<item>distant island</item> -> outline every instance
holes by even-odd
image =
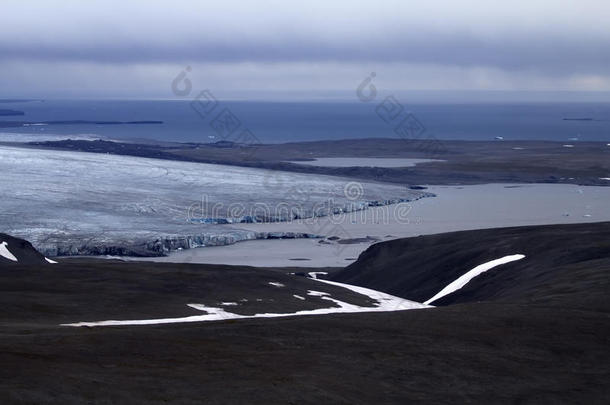
[[[42,102],[45,100],[37,99],[0,99],[0,103],[13,103],[32,102]]]
[[[592,121],[595,119],[586,117],[584,118],[563,118],[564,121]]]
[[[22,111],[13,110],[7,109],[0,109],[0,116],[21,116],[26,114]]]
[[[0,128],[15,127],[33,126],[46,125],[77,125],[81,124],[102,125],[139,125],[162,124],[165,122],[161,121],[155,121],[151,120],[139,121],[98,121],[76,120],[63,120],[61,121],[47,121],[35,122],[13,121],[0,121]]]

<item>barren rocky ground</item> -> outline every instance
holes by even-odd
[[[504,254],[525,253],[524,259],[498,267],[472,280],[460,293],[450,295],[435,308],[392,312],[341,314],[158,325],[81,328],[58,326],[66,322],[192,315],[195,311],[184,305],[189,302],[213,303],[248,298],[247,306],[227,307],[227,311],[287,312],[330,305],[319,297],[293,298],[307,290],[327,291],[334,297],[363,306],[371,305],[367,297],[305,277],[299,269],[150,263],[130,263],[73,259],[54,264],[1,263],[0,393],[2,403],[328,403],[482,402],[505,403],[607,403],[610,395],[607,382],[610,377],[608,223],[602,223],[459,232],[384,242],[372,246],[347,269],[327,269],[328,277],[378,289],[409,299],[425,297],[443,287],[448,280],[477,264]],[[282,289],[267,283],[282,282]]]

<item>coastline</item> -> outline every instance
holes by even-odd
[[[203,246],[223,246],[242,241],[269,239],[311,239],[329,236],[319,224],[307,227],[281,225],[276,229],[273,224],[310,218],[316,205],[306,188],[298,189],[293,185],[314,181],[335,182],[335,197],[353,180],[363,181],[367,192],[373,190],[374,199],[339,201],[334,205],[315,210],[318,217],[396,204],[408,204],[428,192],[417,192],[421,187],[411,185],[408,198],[393,198],[398,193],[382,191],[387,187],[399,187],[396,183],[405,185],[430,184],[440,187],[448,183],[456,187],[470,187],[475,184],[543,185],[581,184],[609,187],[607,161],[600,163],[600,157],[610,156],[610,147],[603,143],[580,143],[574,148],[561,148],[561,143],[528,141],[495,142],[451,141],[442,162],[423,162],[411,167],[334,167],[310,166],[276,161],[278,155],[283,158],[309,158],[325,155],[332,159],[347,155],[356,162],[365,151],[368,156],[391,159],[401,156],[405,159],[426,157],[424,153],[403,140],[380,139],[315,142],[274,145],[231,145],[220,147],[213,144],[192,145],[186,150],[183,144],[170,146],[77,140],[12,146],[7,148],[35,155],[60,155],[79,160],[112,161],[111,166],[121,167],[125,185],[133,182],[132,168],[144,163],[151,190],[177,191],[181,201],[152,202],[145,194],[133,197],[127,206],[120,204],[109,212],[100,211],[107,217],[105,223],[114,223],[113,216],[135,224],[129,229],[110,229],[114,234],[111,238],[104,227],[89,226],[81,221],[65,227],[72,236],[68,238],[50,228],[27,225],[36,230],[34,235],[14,228],[7,230],[31,241],[48,256],[83,255],[162,256],[171,252]],[[250,215],[233,216],[228,212],[194,215],[189,212],[185,224],[185,202],[201,200],[201,194],[192,192],[197,189],[216,191],[214,183],[199,183],[197,171],[207,171],[211,168],[230,173],[262,173],[262,182],[249,184],[239,181],[216,196],[212,202],[226,203],[252,201],[256,183],[268,197],[256,196],[254,201],[280,205],[287,202],[301,209],[294,212],[291,207],[287,216],[268,215],[257,218]],[[571,172],[585,173],[587,177],[539,176],[545,171],[544,167],[563,162]],[[383,232],[371,227],[369,231],[357,231],[353,244],[370,243],[397,232]],[[531,153],[541,155],[542,167],[520,167],[521,163]],[[194,171],[188,174],[173,175],[171,184],[161,187],[157,183],[184,166]],[[172,221],[159,220],[159,211],[171,211]],[[239,153],[255,148],[256,155],[248,160]],[[213,153],[217,158],[212,164],[203,162],[207,153]],[[503,167],[506,172],[499,175],[490,172],[490,167]],[[52,206],[52,199],[46,198],[41,213]],[[317,195],[318,200],[333,195],[326,192]],[[304,209],[301,203],[305,200],[314,205]],[[121,197],[108,197],[115,206]],[[206,227],[195,231],[188,223]],[[554,222],[527,222],[522,224],[549,224]],[[523,150],[515,150],[517,144],[528,146]],[[498,182],[484,180],[498,177],[504,181]],[[477,205],[477,196],[472,196],[471,204]],[[94,212],[86,212],[85,218],[91,218]],[[473,229],[461,227],[437,230]],[[483,220],[479,227],[489,227]],[[224,175],[218,175],[218,181],[223,181]],[[147,157],[136,156],[134,150]],[[564,223],[562,217],[555,223]],[[272,225],[254,223],[263,221]],[[583,169],[596,165],[595,169]]]
[[[245,224],[263,225],[278,223],[285,223],[290,224],[297,220],[302,224],[309,222],[314,226],[315,221],[332,216],[355,213],[379,207],[388,207],[403,203],[413,202],[423,198],[431,198],[437,196],[431,193],[424,193],[411,199],[397,199],[366,201],[356,205],[354,209],[346,208],[338,208],[331,212],[318,213],[314,216],[308,215],[303,217],[283,218],[272,218],[267,222],[259,222],[241,218],[223,218],[225,222],[220,223],[218,218],[211,218],[213,222],[206,219],[192,219],[192,223],[219,225],[212,230],[195,234],[180,234],[160,236],[142,236],[138,242],[114,240],[109,243],[101,241],[96,242],[90,237],[85,244],[78,245],[78,242],[61,240],[51,243],[36,243],[35,247],[45,255],[53,257],[80,256],[96,257],[98,256],[150,258],[159,257],[168,257],[171,253],[180,251],[208,247],[208,248],[226,246],[242,242],[261,240],[308,239],[324,239],[327,235],[305,231],[240,229],[230,228],[222,230],[223,224],[241,226]]]
[[[610,186],[607,182],[599,179],[610,176],[610,147],[607,141],[586,142],[578,140],[571,148],[564,147],[566,141],[542,141],[520,140],[484,141],[410,139],[384,138],[370,138],[271,144],[242,144],[230,142],[204,143],[165,143],[152,141],[145,143],[75,140],[36,142],[20,145],[26,148],[47,149],[146,157],[164,160],[217,164],[307,174],[346,177],[369,181],[414,185],[421,184],[454,185],[500,183],[542,183]],[[410,167],[326,167],[295,163],[289,161],[305,161],[318,158],[369,158],[373,156],[379,158],[425,159],[442,160],[423,163]]]
[[[361,253],[374,243],[407,237],[457,231],[531,225],[547,225],[610,221],[610,210],[606,207],[610,197],[610,187],[581,187],[570,185],[491,184],[459,187],[447,186],[429,186],[428,190],[437,194],[435,198],[423,199],[410,203],[411,208],[406,212],[397,211],[395,206],[373,207],[363,212],[316,219],[314,223],[299,221],[256,224],[244,224],[239,227],[254,232],[303,232],[315,230],[326,235],[325,239],[308,239],[268,241],[264,240],[248,241],[232,245],[179,251],[164,257],[143,259],[158,262],[246,265],[261,267],[342,267],[354,262]]]

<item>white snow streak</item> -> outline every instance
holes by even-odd
[[[65,326],[79,327],[145,325],[178,323],[201,322],[235,319],[258,318],[272,318],[340,313],[383,312],[423,308],[428,308],[429,306],[397,297],[373,290],[325,280],[316,280],[324,283],[346,288],[353,291],[367,296],[376,302],[372,307],[364,307],[351,304],[332,298],[329,293],[309,290],[308,295],[317,296],[324,300],[334,303],[335,307],[299,311],[292,313],[261,313],[253,315],[241,315],[228,312],[222,308],[210,307],[200,304],[187,304],[191,308],[206,312],[206,315],[198,315],[176,318],[168,318],[137,320],[112,320],[97,322],[83,322],[60,325]]]
[[[55,261],[45,257],[45,259],[48,263],[52,264],[56,264],[59,263]]]
[[[0,256],[1,256],[9,260],[17,262],[18,261],[16,257],[8,250],[8,243],[4,241],[0,244]]]
[[[526,255],[518,254],[503,257],[477,266],[471,270],[464,274],[441,290],[441,291],[428,300],[423,303],[425,304],[429,304],[441,298],[462,288],[471,280],[477,276],[499,265],[518,260],[523,259]]]
[[[269,282],[268,284],[279,288],[284,287],[285,287],[285,285],[279,282]]]
[[[326,296],[330,296],[330,294],[325,292],[314,291],[312,290],[308,290],[308,294],[306,295],[313,296],[317,296],[321,297]]]
[[[378,291],[362,287],[326,280],[316,279],[320,282],[345,288],[355,292],[359,294],[367,296],[373,300],[377,301],[377,311],[394,311],[428,307],[427,303],[423,304],[397,297]]]

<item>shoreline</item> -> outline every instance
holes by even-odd
[[[220,147],[213,144],[193,145],[189,152],[214,152],[221,161],[211,163],[224,171],[238,171],[244,168],[260,169],[266,167],[264,181],[259,185],[276,202],[297,198],[290,202],[297,205],[304,196],[289,188],[291,176],[296,176],[303,181],[324,177],[330,181],[343,182],[364,177],[371,188],[402,184],[432,184],[440,188],[446,183],[461,187],[473,187],[472,183],[483,185],[503,184],[556,185],[579,183],[582,177],[549,177],[541,181],[523,181],[518,162],[503,162],[515,154],[519,157],[523,153],[549,154],[550,161],[567,159],[571,166],[585,165],[592,166],[596,160],[589,161],[590,153],[605,157],[610,156],[610,147],[601,143],[580,143],[574,148],[562,148],[561,142],[515,141],[505,142],[451,141],[443,162],[425,162],[412,167],[330,167],[308,166],[275,161],[280,151],[286,152],[286,158],[295,158],[294,154],[309,158],[325,154],[332,158],[348,154],[355,160],[370,147],[366,154],[388,158],[400,156],[405,159],[416,156],[422,157],[422,152],[403,140],[382,139],[330,141],[269,145],[256,145],[257,155],[255,160],[244,160],[242,155],[235,160],[226,162],[226,157],[254,146],[245,147],[232,145]],[[145,227],[133,228],[143,231],[134,238],[131,230],[117,232],[114,241],[108,239],[102,230],[98,238],[79,222],[73,224],[74,234],[71,242],[55,249],[47,242],[55,238],[41,233],[37,239],[45,241],[46,246],[36,245],[49,256],[104,254],[116,255],[161,256],[172,251],[204,245],[222,246],[248,240],[269,239],[269,236],[244,227],[264,220],[267,224],[311,217],[312,211],[295,212],[290,211],[287,217],[263,217],[218,215],[188,216],[190,222],[219,227],[195,233],[176,222],[172,224],[160,224],[154,215]],[[188,156],[174,146],[161,146],[100,141],[70,141],[65,143],[52,142],[15,148],[23,151],[31,149],[60,153],[68,153],[80,159],[79,152],[92,158],[113,156],[123,159],[129,167],[137,162],[126,157],[144,158],[159,171],[160,180],[169,173],[162,167],[189,164],[198,170],[203,156]],[[334,215],[370,207],[413,202],[414,198],[393,198],[351,203],[352,209],[340,204],[319,212],[317,216]],[[491,153],[486,159],[507,167],[507,174],[500,176],[507,181],[496,182],[484,179],[487,166],[474,166],[476,175],[463,168],[483,153]],[[315,238],[325,233],[295,229],[272,230],[272,239]],[[584,185],[608,187],[610,183],[606,180],[610,172],[603,169],[608,164],[605,160],[594,172],[587,172],[588,178]],[[230,192],[219,195],[215,202],[243,201],[251,197],[238,189],[241,194],[230,197]],[[526,171],[537,177],[541,169],[529,166]],[[133,155],[132,146],[145,155],[154,154],[148,157]],[[526,151],[513,149],[516,144],[527,144]],[[140,206],[126,208],[141,216]],[[353,239],[367,241],[367,233]],[[90,146],[100,147],[100,150],[80,150]],[[226,225],[238,225],[241,229],[222,228]],[[186,189],[181,192],[181,200],[186,201]],[[254,197],[263,203],[270,202],[259,196]],[[329,146],[333,146],[324,153],[318,151]],[[16,233],[26,239],[32,236]],[[134,177],[128,176],[124,179],[128,182]],[[199,181],[194,177],[188,182]],[[61,145],[71,148],[55,148]],[[415,190],[421,186],[410,186]],[[378,192],[376,197],[385,195]]]
[[[583,187],[564,185],[493,184],[461,187],[443,186],[429,186],[437,197],[413,202],[410,209],[401,217],[395,206],[375,207],[360,213],[350,213],[335,217],[320,218],[313,224],[299,221],[258,224],[245,224],[240,227],[248,231],[287,232],[311,232],[324,233],[327,238],[316,240],[312,239],[276,240],[272,244],[265,240],[250,240],[230,245],[173,252],[169,256],[144,259],[157,262],[250,265],[258,267],[343,267],[351,263],[365,250],[374,243],[400,238],[467,230],[500,228],[516,226],[603,222],[610,221],[610,212],[606,207],[606,201],[610,200],[610,189],[601,187]]]
[[[101,257],[105,256],[120,257],[133,257],[144,258],[167,257],[174,252],[207,247],[229,246],[241,242],[260,240],[307,239],[324,239],[326,235],[303,231],[260,231],[228,228],[224,233],[217,230],[212,230],[206,233],[160,237],[136,244],[126,244],[115,243],[86,247],[62,246],[61,242],[55,247],[35,246],[44,254],[51,257]],[[249,224],[262,225],[278,223],[292,224],[302,224],[306,222],[337,215],[357,213],[376,207],[386,207],[404,203],[417,201],[423,198],[437,197],[432,193],[423,193],[410,199],[403,198],[399,199],[365,201],[352,209],[339,208],[321,215],[319,213],[314,216],[295,216],[289,219],[274,218],[270,221],[265,222],[240,219],[225,218],[225,222],[210,222],[203,220],[192,219],[193,223],[211,224],[216,225]],[[218,217],[213,219],[219,221]]]
[[[417,198],[409,203],[369,206],[365,209],[322,217],[271,222],[239,223],[237,228],[228,228],[232,224],[218,225],[214,230],[196,235],[177,235],[154,239],[146,249],[142,250],[141,245],[97,246],[78,254],[55,255],[52,250],[41,249],[45,254],[52,257],[77,257],[90,256],[179,263],[183,262],[267,266],[340,267],[351,263],[371,244],[397,238],[456,231],[530,225],[545,225],[610,221],[610,212],[605,208],[604,201],[610,200],[610,189],[604,187],[564,185],[533,184],[490,184],[469,186],[428,186],[436,198]],[[536,201],[544,201],[535,208]]]
[[[127,140],[119,142],[103,140],[75,140],[30,142],[19,147],[110,154],[152,158],[164,160],[215,164],[308,174],[337,176],[384,183],[454,185],[501,183],[532,183],[589,185],[610,186],[599,178],[610,176],[610,148],[607,141],[577,141],[571,149],[564,147],[566,141],[506,140],[496,141],[436,140],[443,148],[430,150],[431,139],[365,138],[324,141],[299,142],[276,144],[242,144],[230,142],[204,143],[138,143]],[[322,158],[368,158],[372,156],[379,158],[434,159],[443,161],[421,163],[411,167],[325,167],[289,162]]]

